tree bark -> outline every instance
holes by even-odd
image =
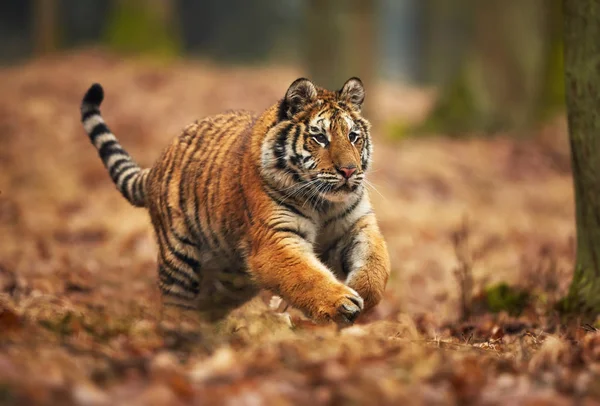
[[[577,242],[576,261],[573,278],[568,295],[564,304],[567,311],[589,316],[600,314],[600,110],[600,41],[600,0],[563,0],[566,100],[575,194]]]

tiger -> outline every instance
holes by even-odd
[[[219,321],[262,291],[271,291],[315,323],[336,323],[343,326],[353,324],[359,315],[369,313],[382,299],[391,272],[389,255],[365,186],[365,174],[372,162],[371,123],[360,114],[366,93],[362,81],[356,77],[349,78],[339,90],[331,91],[320,87],[303,76],[291,83],[283,97],[259,114],[243,110],[232,110],[189,123],[170,143],[151,167],[142,169],[125,150],[105,122],[100,111],[105,89],[96,82],[86,92],[80,106],[82,124],[117,189],[133,206],[147,208],[157,242],[158,283],[162,305],[190,310]]]

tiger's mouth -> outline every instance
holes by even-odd
[[[317,190],[320,195],[329,200],[343,200],[350,195],[356,192],[363,182],[357,179],[344,179],[332,174],[320,174],[311,176],[311,181],[316,182],[312,184]]]
[[[352,181],[344,179],[345,180],[341,180],[329,190],[327,194],[332,195],[346,195],[354,193],[360,187],[361,183],[360,181]]]
[[[333,191],[341,193],[352,193],[356,191],[360,185],[360,182],[352,182],[344,181],[344,182],[333,190]]]

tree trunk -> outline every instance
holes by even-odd
[[[566,99],[575,193],[577,236],[576,262],[573,278],[568,296],[564,304],[567,310],[586,316],[600,314],[600,308],[600,110],[600,41],[600,2],[596,0],[563,0]]]
[[[44,55],[56,51],[58,44],[58,34],[57,11],[58,2],[55,0],[36,0],[33,4],[33,34],[34,50],[37,55]]]

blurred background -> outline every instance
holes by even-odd
[[[426,122],[418,129],[433,132],[460,133],[466,131],[490,132],[526,128],[560,111],[563,101],[561,34],[562,18],[560,0],[493,0],[482,2],[471,0],[445,1],[441,0],[167,0],[7,0],[0,3],[0,63],[5,65],[56,52],[73,51],[92,46],[125,55],[143,55],[166,59],[179,58],[208,60],[227,65],[293,65],[322,86],[336,88],[352,75],[360,76],[368,87],[381,80],[435,90],[438,97]],[[402,133],[405,127],[399,118],[396,130]]]

